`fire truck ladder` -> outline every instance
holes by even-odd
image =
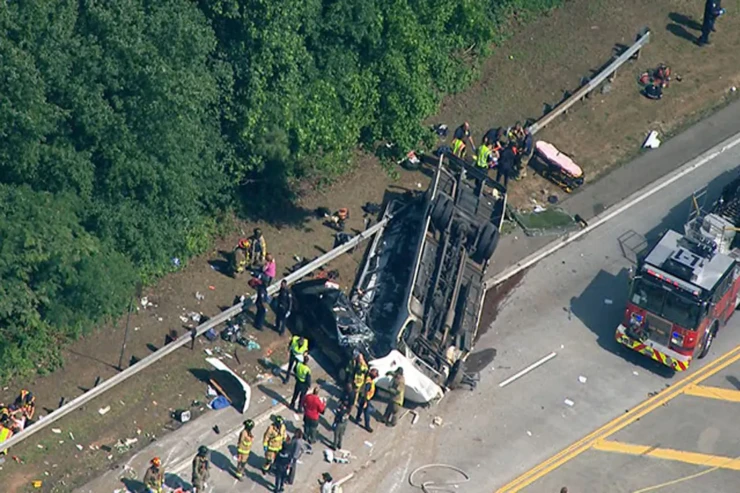
[[[704,187],[697,190],[692,193],[690,209],[686,223],[688,223],[695,219],[704,215],[705,213],[705,208],[707,197],[707,187]]]
[[[617,238],[623,255],[627,260],[635,265],[637,265],[642,256],[646,253],[648,245],[646,238],[633,230],[628,230]]]

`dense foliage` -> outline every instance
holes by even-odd
[[[0,276],[0,379],[32,371],[53,369],[61,363],[58,348],[104,318],[116,316],[126,305],[138,280],[148,281],[172,268],[171,257],[186,258],[206,248],[221,214],[243,205],[253,214],[261,190],[289,190],[296,180],[334,177],[348,169],[347,153],[359,144],[370,149],[379,142],[396,142],[400,149],[413,147],[426,137],[420,121],[435,111],[441,95],[463,89],[475,74],[475,60],[503,31],[510,14],[526,15],[555,6],[559,0],[248,0],[11,1],[0,6]]]

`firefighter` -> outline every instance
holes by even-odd
[[[295,365],[295,375],[296,381],[292,398],[290,404],[290,408],[301,412],[303,399],[305,396],[311,384],[311,370],[308,364],[310,360],[308,355],[304,354],[303,358]],[[295,406],[297,402],[297,409]]]
[[[364,417],[364,426],[367,431],[372,433],[373,431],[370,425],[370,417],[373,407],[371,402],[376,392],[375,380],[378,376],[378,370],[374,368],[369,370],[369,372],[365,379],[365,382],[360,392],[358,403],[357,414],[355,420],[356,423],[360,424],[361,415]]]
[[[250,419],[243,422],[244,428],[238,437],[237,450],[237,463],[235,472],[235,476],[242,481],[245,468],[247,464],[251,449],[254,437],[252,433],[254,426],[254,421]]]
[[[398,413],[403,405],[405,388],[405,379],[403,373],[403,368],[399,367],[395,372],[389,372],[388,375],[393,377],[391,383],[390,389],[391,397],[383,417],[386,424],[387,425],[392,427],[396,425]]]
[[[210,463],[208,457],[208,448],[205,446],[200,446],[196,456],[192,462],[192,474],[191,481],[194,493],[203,493],[210,475]]]
[[[250,243],[250,262],[252,266],[258,265],[260,266],[264,263],[267,250],[266,242],[260,228],[255,228],[252,237],[249,239]]]
[[[283,381],[285,383],[289,382],[290,375],[296,363],[302,359],[307,354],[308,348],[308,340],[302,336],[294,335],[291,339],[288,349],[289,349],[289,361],[285,377]]]
[[[281,449],[287,435],[287,431],[282,417],[277,415],[272,415],[272,422],[266,431],[263,437],[263,447],[265,456],[265,460],[262,467],[263,474],[267,474],[270,470],[277,454]]]
[[[153,457],[150,462],[150,466],[147,470],[144,476],[143,481],[145,488],[147,488],[146,493],[162,493],[164,481],[164,471],[161,465],[161,461],[159,457]]]
[[[457,156],[459,158],[464,159],[466,151],[466,145],[463,140],[459,139],[454,139],[451,144],[452,151],[453,155]]]
[[[21,410],[23,415],[26,419],[30,421],[33,417],[35,413],[35,396],[29,391],[24,389],[21,390],[19,395],[16,399],[14,405],[15,409]]]
[[[232,263],[233,261],[232,270],[235,275],[243,272],[251,263],[250,257],[251,249],[251,243],[249,239],[245,238],[241,238],[232,253]]]
[[[360,388],[364,383],[368,368],[362,353],[357,352],[354,357],[349,363],[346,369],[346,381],[351,384],[353,394],[351,402],[351,406],[354,406],[357,402],[358,393]]]

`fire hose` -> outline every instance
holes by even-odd
[[[460,484],[470,482],[470,476],[461,469],[451,465],[435,463],[421,466],[414,470],[409,476],[409,483],[412,487],[419,488],[425,493],[429,493],[433,491],[445,491],[450,492],[455,490],[449,487],[456,487]],[[427,481],[416,484],[413,477],[422,470],[437,468],[450,470],[459,474],[463,477],[459,480],[455,481],[450,481],[438,483],[434,481]]]

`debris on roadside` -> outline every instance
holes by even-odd
[[[201,291],[196,291],[195,296],[195,297],[198,301],[202,301],[205,299],[205,295],[199,292]]]
[[[564,400],[564,404],[570,407],[573,407],[575,403],[571,400],[567,398]]]
[[[61,429],[56,428],[52,428],[52,430],[51,431],[56,434],[60,434],[61,433]]]
[[[647,136],[643,144],[643,148],[647,148],[654,149],[658,148],[661,144],[661,142],[658,138],[658,132],[652,129]]]
[[[104,415],[108,412],[110,411],[110,406],[105,406],[107,407],[101,408],[98,411],[98,412],[100,415]]]
[[[415,411],[411,411],[411,413],[413,416],[411,422],[412,426],[413,425],[417,423],[419,419],[419,414]]]
[[[585,384],[587,381],[587,377],[583,376],[579,376],[578,378],[580,383]]]

